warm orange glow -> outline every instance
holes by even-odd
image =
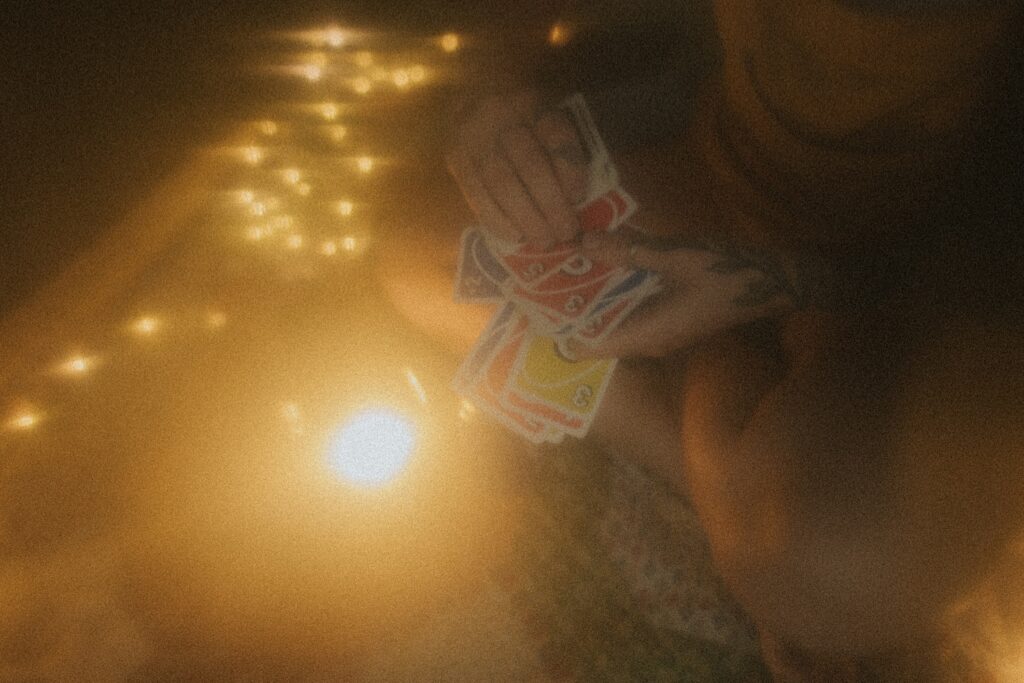
[[[369,78],[363,77],[362,76],[352,80],[352,88],[357,94],[366,95],[372,90],[372,84]]]
[[[368,173],[372,171],[375,165],[373,158],[365,156],[357,159],[357,166],[360,172],[364,173]]]
[[[427,73],[426,68],[422,65],[417,64],[409,68],[409,77],[413,83],[419,83],[425,80]]]
[[[354,205],[352,201],[348,200],[340,200],[337,205],[337,209],[338,213],[342,216],[347,217],[352,215],[354,210]]]
[[[320,108],[320,112],[323,118],[327,121],[334,121],[338,116],[340,112],[338,105],[329,102],[321,105]]]
[[[562,46],[569,42],[572,33],[570,27],[565,24],[559,22],[554,24],[549,31],[548,40],[549,44],[557,47]]]
[[[408,71],[404,69],[397,69],[392,74],[392,80],[396,87],[403,89],[409,86],[412,80]]]
[[[265,203],[261,202],[255,202],[250,205],[250,212],[253,216],[260,217],[266,215],[267,211],[267,207]]]
[[[340,48],[345,42],[345,36],[341,29],[337,27],[328,27],[324,33],[324,42],[329,46],[333,48]]]
[[[305,240],[303,236],[299,234],[289,235],[286,239],[286,245],[289,249],[296,250],[302,249],[305,244]]]
[[[224,312],[217,310],[209,310],[206,315],[206,324],[209,329],[216,330],[225,327],[227,323],[227,316]]]
[[[301,178],[301,173],[299,169],[293,168],[282,170],[282,176],[285,182],[293,185],[298,183]]]
[[[362,68],[369,68],[373,63],[373,56],[371,52],[364,50],[355,53],[354,58],[356,65]]]
[[[267,235],[268,232],[266,228],[262,226],[251,226],[247,228],[245,235],[247,240],[255,242],[263,240]]]
[[[458,50],[461,42],[459,36],[454,33],[446,33],[440,39],[440,45],[443,50],[448,53],[452,53]]]
[[[261,148],[254,146],[249,146],[242,150],[243,159],[248,163],[252,165],[258,165],[263,160],[264,154]]]
[[[342,142],[346,137],[348,133],[348,129],[342,125],[327,126],[327,131],[328,135],[333,142],[338,143]]]
[[[42,419],[40,412],[25,408],[16,412],[6,421],[6,427],[11,430],[22,431],[28,431],[38,426]]]
[[[255,199],[255,193],[250,190],[240,190],[237,195],[240,202],[244,204],[248,204],[252,203]]]
[[[81,377],[87,375],[95,368],[98,363],[97,358],[76,354],[59,364],[56,368],[59,373],[71,377]]]
[[[259,129],[261,133],[267,136],[272,136],[276,135],[279,129],[277,123],[271,120],[265,120],[260,122]]]
[[[353,253],[357,251],[358,247],[358,240],[354,237],[348,236],[342,239],[342,248],[349,253]]]
[[[302,182],[304,183],[299,183],[296,187],[296,192],[301,196],[305,197],[310,195],[312,190],[312,186],[308,183]]]
[[[325,256],[332,257],[336,255],[338,250],[338,246],[336,242],[332,240],[329,240],[322,243],[320,247],[320,253]]]
[[[133,321],[130,325],[130,330],[136,335],[142,337],[147,337],[152,336],[158,331],[161,326],[160,320],[153,316],[143,316]]]
[[[310,82],[317,82],[323,77],[323,68],[316,64],[307,64],[302,67],[302,75]]]

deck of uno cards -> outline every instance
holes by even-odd
[[[616,365],[615,359],[573,361],[562,352],[564,341],[571,339],[591,345],[601,342],[645,299],[658,290],[658,277],[651,272],[613,267],[586,259],[574,243],[561,243],[544,250],[528,244],[500,242],[483,231],[470,228],[463,233],[455,289],[456,301],[503,303],[459,369],[453,387],[484,412],[535,443],[560,441],[565,434],[582,438],[591,425]],[[576,209],[582,231],[613,231],[636,211],[636,201],[619,185],[617,174],[581,95],[569,96],[561,105],[574,122],[587,153],[589,176],[586,198]]]

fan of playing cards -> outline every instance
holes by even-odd
[[[562,243],[545,250],[525,243],[503,243],[482,230],[467,229],[462,237],[455,295],[457,301],[503,303],[457,372],[454,389],[483,411],[534,443],[561,441],[565,434],[584,437],[593,420],[617,363],[614,359],[572,361],[564,351],[567,339],[590,345],[600,343],[640,302],[658,290],[658,276],[651,272],[604,265],[583,257],[575,243]],[[576,209],[581,231],[613,231],[636,211],[636,202],[619,186],[617,174],[581,95],[576,94],[561,103],[574,122],[587,153],[589,177],[587,197]]]

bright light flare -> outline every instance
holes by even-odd
[[[461,42],[460,37],[454,33],[446,33],[439,38],[439,43],[442,50],[447,53],[453,53],[459,49]]]
[[[301,179],[301,171],[296,168],[290,168],[282,170],[282,176],[285,182],[292,185],[299,183]]]
[[[347,137],[348,131],[347,127],[343,125],[334,125],[325,127],[325,130],[328,136],[333,142],[338,143],[342,142]]]
[[[345,34],[340,28],[331,26],[324,31],[323,40],[326,45],[332,48],[339,48],[344,45],[346,38]]]
[[[83,377],[91,372],[98,364],[98,359],[94,357],[90,357],[80,354],[76,354],[57,365],[56,370],[59,373],[68,377]]]
[[[305,238],[299,234],[291,234],[286,239],[286,246],[291,250],[301,250],[305,244]]]
[[[375,168],[375,160],[371,157],[365,156],[357,158],[356,163],[357,167],[360,172],[366,174],[370,173]]]
[[[242,156],[246,163],[256,166],[264,159],[264,153],[262,149],[256,146],[249,146],[242,149]]]
[[[327,121],[334,121],[340,113],[340,109],[337,104],[330,102],[320,104],[320,115]]]
[[[336,255],[338,251],[338,246],[336,242],[332,240],[327,240],[321,244],[320,249],[320,253],[324,256],[328,257],[332,257]]]
[[[259,123],[259,129],[262,134],[269,137],[277,134],[279,130],[278,124],[272,120],[264,120]]]
[[[367,409],[352,416],[347,423],[336,431],[329,441],[328,456],[331,469],[350,483],[367,487],[377,487],[388,483],[401,473],[411,457],[416,441],[416,433],[412,422],[392,411],[383,409]]]
[[[354,211],[354,203],[349,200],[340,200],[337,204],[337,210],[340,215],[344,217],[348,217],[352,215]]]
[[[410,85],[412,81],[409,71],[405,69],[397,69],[391,74],[392,81],[397,88],[404,89]]]

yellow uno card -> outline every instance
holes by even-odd
[[[508,386],[509,392],[506,399],[535,415],[543,421],[559,424],[566,432],[578,436],[583,436],[588,430],[609,382],[616,364],[616,359],[591,359],[572,362],[559,352],[552,338],[530,335],[524,342],[515,371]]]

